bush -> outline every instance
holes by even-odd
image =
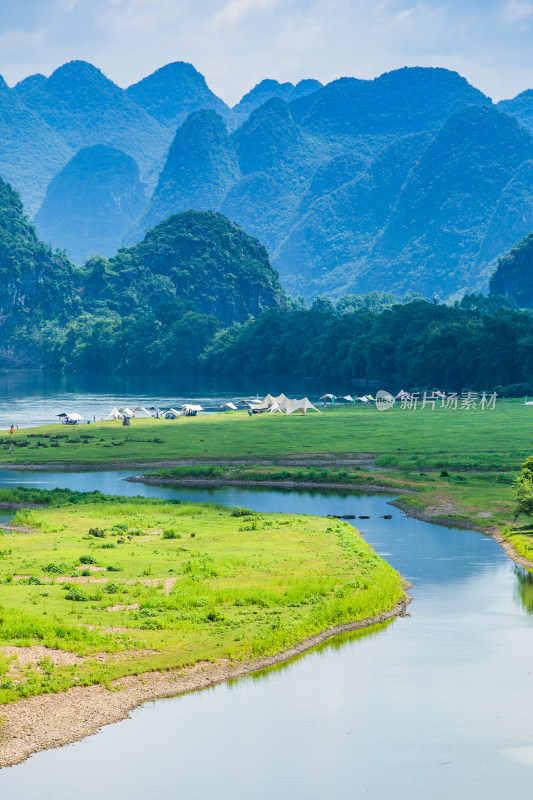
[[[96,559],[93,556],[89,555],[82,555],[79,559],[79,563],[85,565],[96,565],[97,563]]]
[[[75,585],[67,585],[66,588],[68,588],[67,594],[65,595],[65,599],[74,601],[79,602],[86,602],[90,599],[83,589]]]
[[[88,535],[97,538],[104,538],[106,534],[104,530],[100,528],[92,528],[88,530]]]
[[[63,563],[50,563],[42,567],[43,571],[52,574],[61,574],[68,570],[68,566]]]
[[[236,507],[232,509],[231,516],[235,517],[250,516],[254,516],[255,512],[249,509],[241,507]]]
[[[164,530],[163,533],[162,538],[165,539],[177,539],[181,538],[181,534],[171,529],[167,529],[169,530]]]

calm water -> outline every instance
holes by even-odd
[[[277,669],[189,695],[147,704],[134,711],[130,719],[102,729],[97,735],[63,749],[37,754],[26,763],[0,772],[0,797],[21,800],[93,800],[97,798],[179,798],[185,800],[303,798],[399,800],[408,799],[530,800],[533,774],[533,586],[528,574],[514,567],[494,541],[472,532],[441,528],[409,519],[393,508],[393,520],[378,519],[378,515],[391,512],[385,497],[247,490],[171,490],[121,482],[122,473],[57,474],[0,473],[0,485],[65,486],[119,493],[167,496],[248,506],[256,509],[302,513],[371,514],[371,518],[357,523],[372,546],[414,583],[410,616],[365,634],[343,636]]]
[[[177,375],[169,378],[158,376],[130,376],[47,373],[36,370],[0,370],[0,429],[6,429],[12,424],[22,427],[58,421],[57,414],[78,412],[87,420],[106,418],[113,406],[134,408],[138,406],[179,407],[186,402],[198,403],[208,410],[219,410],[221,404],[228,401],[281,393],[302,397],[306,395],[315,400],[325,392],[340,394],[366,393],[376,387],[365,382],[347,385],[323,386],[315,381],[277,378],[273,380],[263,379],[246,379],[238,382],[219,379],[210,382],[204,378]]]

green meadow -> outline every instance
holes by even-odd
[[[328,408],[320,414],[296,415],[264,414],[251,417],[240,411],[171,420],[135,419],[128,428],[116,420],[69,427],[56,424],[3,433],[0,438],[0,463],[19,465],[60,464],[68,466],[145,464],[184,459],[217,461],[223,459],[249,461],[318,454],[340,456],[355,453],[371,453],[377,457],[376,466],[399,469],[517,470],[532,450],[533,407],[502,401],[492,410],[429,409],[403,410],[398,406],[384,413],[363,405]]]
[[[374,552],[348,523],[334,519],[278,514],[260,514],[244,509],[156,500],[95,497],[91,495],[30,490],[31,498],[52,507],[19,510],[12,521],[13,528],[0,534],[0,704],[39,693],[61,691],[72,685],[107,683],[122,676],[219,659],[246,660],[278,652],[328,627],[371,617],[393,606],[403,596],[402,578]],[[77,656],[56,664],[50,657],[25,666],[1,647],[40,645]],[[11,495],[26,503],[30,494],[11,490]]]

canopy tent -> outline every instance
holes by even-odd
[[[149,410],[142,406],[137,406],[134,410],[136,414],[140,412],[148,416],[152,416],[152,414]]]
[[[322,413],[311,403],[307,397],[300,400],[288,400],[285,409],[287,415],[297,412],[301,413],[305,415],[308,410],[313,410]]]
[[[123,417],[127,417],[132,418],[134,415],[134,411],[128,408],[120,408],[119,411],[122,416]]]
[[[339,396],[338,395],[337,400],[343,400],[347,402],[351,402],[351,403],[355,402],[353,397],[351,395],[347,395],[345,396]]]
[[[227,403],[223,403],[220,407],[221,409],[232,410],[237,410],[237,406],[234,403],[230,402],[225,402]]]
[[[276,398],[269,394],[268,393],[262,401],[256,400],[252,400],[248,402],[248,404],[251,410],[266,410],[270,408],[275,402],[279,402],[280,398],[284,398],[284,395],[280,395],[280,397]]]
[[[61,422],[68,423],[76,423],[81,421],[85,419],[85,418],[76,412],[68,413],[63,412],[57,415],[60,418]]]
[[[283,413],[283,410],[277,402],[274,402],[270,408],[269,413],[271,414],[275,412]]]
[[[198,404],[183,404],[182,407],[182,411],[183,411],[187,412],[192,411],[196,412],[204,410],[202,406]]]
[[[118,409],[119,408],[113,407],[110,412],[106,419],[110,420],[111,419],[117,419],[121,418],[121,414]]]
[[[366,396],[357,397],[357,400],[364,403],[370,403],[370,401],[368,397]]]

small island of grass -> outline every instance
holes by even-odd
[[[22,704],[59,701],[68,720],[71,701],[86,703],[77,693],[98,690],[101,704],[112,707],[120,693],[103,690],[126,687],[123,704],[106,721],[118,718],[147,697],[175,693],[249,671],[302,651],[335,632],[390,618],[401,611],[407,601],[401,576],[381,559],[348,523],[335,519],[279,514],[258,514],[247,509],[136,498],[113,498],[75,493],[31,491],[31,500],[42,507],[19,510],[0,538],[0,711],[6,723],[0,746],[0,764],[12,763],[51,743],[12,745],[17,726],[17,707]],[[57,720],[53,728],[61,743],[78,737],[57,730]],[[165,689],[154,689],[153,675],[164,676]],[[25,490],[13,491],[13,499],[27,500]],[[102,723],[101,715],[95,714],[92,729]]]

